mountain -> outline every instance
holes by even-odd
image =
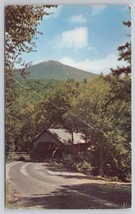
[[[65,65],[57,61],[54,61],[50,60],[48,61],[42,62],[38,64],[32,66],[28,68],[26,68],[26,72],[29,73],[28,78],[34,80],[49,80],[47,79],[62,80],[73,79],[78,81],[82,81],[85,79],[89,80],[97,76],[96,74],[89,72],[85,71],[72,67]]]

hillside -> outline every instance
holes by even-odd
[[[82,81],[85,79],[89,80],[92,78],[97,76],[96,74],[89,72],[84,71],[76,68],[65,65],[57,61],[54,61],[50,60],[48,61],[42,62],[38,64],[32,66],[26,69],[26,73],[27,71],[29,73],[28,78],[34,80],[47,80],[51,79],[58,80],[62,80],[73,79],[78,81]]]

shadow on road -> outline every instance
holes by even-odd
[[[49,163],[43,163],[35,165],[37,176],[40,169],[42,174],[38,176],[44,175],[40,181],[42,184],[40,188],[38,189],[38,185],[39,185],[37,181],[40,177],[36,178],[36,184],[34,180],[31,188],[35,188],[40,191],[33,191],[26,195],[21,194],[16,187],[11,187],[17,191],[15,193],[11,190],[12,193],[9,206],[9,208],[14,209],[46,209],[102,209],[109,208],[107,209],[126,208],[131,208],[131,185],[128,183],[111,183],[101,180],[97,180],[92,178],[86,179],[86,177],[78,173],[72,173],[70,170],[68,173],[67,169],[62,168],[59,166],[54,166]],[[20,173],[21,181],[26,188],[28,183],[28,190],[29,188],[29,182],[26,182],[27,176],[22,176]],[[53,186],[55,183],[54,188],[50,188],[50,190],[46,191],[48,185]],[[43,188],[43,192],[39,190],[41,188]],[[35,193],[41,193],[43,194],[32,194]],[[48,173],[49,169],[51,174]],[[18,177],[14,179],[19,179],[18,175]],[[56,184],[59,180],[58,185]]]
[[[50,162],[46,163],[48,162],[45,163],[41,166],[46,167],[47,167],[48,170],[52,170],[52,171],[56,172],[60,171],[58,172],[74,172],[76,171],[70,168],[66,168],[68,167],[63,166],[63,164],[59,163],[59,164],[52,162]]]
[[[30,198],[28,198],[23,201],[26,201],[24,205],[26,209],[27,208],[32,207],[32,208],[53,209],[92,209],[97,208],[95,209],[106,208],[129,208],[131,205],[131,189],[130,185],[102,184],[94,184],[89,184],[73,185],[67,186],[63,186],[63,188],[53,192],[51,194],[47,195],[34,195]]]

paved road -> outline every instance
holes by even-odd
[[[18,199],[22,203],[18,203],[21,208],[25,208],[32,209],[30,208],[56,209],[77,209],[100,208],[121,208],[130,207],[131,193],[131,188],[129,184],[122,184],[110,183],[103,180],[95,180],[89,179],[81,173],[68,172],[63,169],[58,167],[54,167],[48,163],[17,162],[15,162],[7,165],[6,175],[7,179],[11,181],[11,184],[13,184],[20,195]]]

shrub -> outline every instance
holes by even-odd
[[[81,162],[76,164],[76,167],[77,171],[83,172],[84,173],[88,175],[92,174],[93,167],[92,167],[90,163],[84,160]]]

